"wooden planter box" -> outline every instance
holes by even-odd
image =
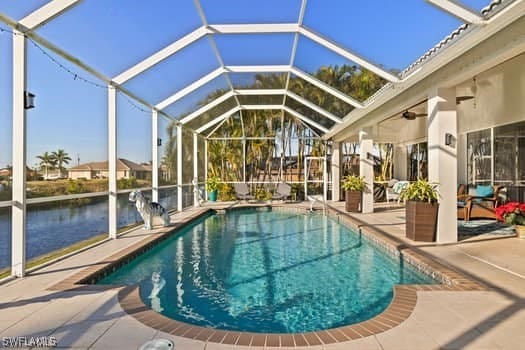
[[[362,192],[358,191],[345,191],[345,210],[348,212],[359,212],[361,208],[362,194]]]
[[[436,233],[439,204],[437,203],[432,204],[427,202],[407,201],[406,206],[406,237],[415,241],[434,242],[436,239]]]

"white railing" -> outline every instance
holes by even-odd
[[[12,206],[12,201],[1,201],[0,204],[0,208],[4,207],[8,207]]]

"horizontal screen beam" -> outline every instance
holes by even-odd
[[[238,105],[227,112],[218,117],[214,119],[197,129],[196,130],[197,133],[201,133],[206,130],[215,125],[223,120],[228,118],[229,117],[233,114],[241,110],[241,109]]]
[[[425,0],[429,3],[446,12],[467,23],[474,24],[481,24],[485,20],[477,13],[456,1],[444,0]]]
[[[113,78],[113,81],[118,84],[122,84],[154,66],[174,54],[196,41],[202,38],[210,32],[205,27],[201,27],[157,52]]]
[[[59,16],[73,7],[79,4],[83,0],[53,0],[42,6],[20,20],[19,23],[26,28],[31,31],[33,31],[55,18]]]
[[[341,56],[346,58],[360,66],[367,69],[372,72],[378,75],[391,82],[399,82],[400,79],[394,74],[387,71],[372,63],[355,53],[350,51],[335,43],[335,42],[316,33],[311,30],[304,27],[301,27],[299,31],[302,35],[331,50]]]

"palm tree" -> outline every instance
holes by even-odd
[[[40,166],[44,168],[45,174],[45,179],[49,178],[48,177],[48,172],[49,168],[54,168],[56,164],[56,161],[52,154],[46,151],[45,153],[36,157],[36,158],[40,160]]]
[[[52,152],[51,156],[54,161],[58,166],[60,177],[62,177],[62,173],[64,169],[63,165],[65,164],[69,164],[69,161],[73,160],[69,157],[69,156],[67,152],[66,152],[62,149],[58,149],[58,151],[56,151]]]
[[[291,158],[296,154],[299,179],[302,175],[305,154],[323,156],[326,152],[326,145],[309,140],[313,135],[309,128],[298,119],[288,114],[275,111],[260,110],[243,112],[241,117],[230,117],[215,131],[214,136],[227,137],[275,137],[275,140],[249,140],[245,143],[246,159],[246,174],[248,180],[265,179],[272,174],[272,161],[276,154],[276,143],[280,143],[281,163],[287,154]],[[355,65],[333,65],[320,67],[317,71],[310,73],[315,77],[342,92],[359,100],[363,101],[378,90],[386,81],[372,72]],[[223,180],[239,180],[242,176],[242,164],[243,142],[238,140],[208,140],[208,174],[218,176]],[[346,116],[354,107],[301,78],[291,75],[288,88],[309,101],[340,117]],[[287,74],[255,74],[252,83],[243,84],[243,88],[273,89],[282,88],[286,85]],[[203,125],[217,115],[222,115],[236,104],[234,99],[230,98],[187,124],[191,129]],[[174,169],[176,161],[176,137],[173,131],[175,124],[168,126],[169,145],[165,150],[164,162]],[[290,99],[286,99],[286,105],[316,120],[323,120],[320,115]],[[225,93],[229,89],[217,89],[196,104],[202,107]],[[270,99],[267,95],[260,97],[250,97],[250,101],[265,104]],[[191,150],[191,145],[185,143],[192,139],[185,136],[183,140],[183,156],[187,155],[185,149]],[[391,157],[390,149],[384,149],[386,157]],[[391,172],[391,167],[387,163],[384,173]],[[278,174],[282,180],[288,174]]]
[[[171,184],[176,183],[177,177],[177,125],[175,121],[174,121],[167,125],[166,131],[168,140],[164,149],[164,156],[162,159],[162,163],[166,166],[167,170],[166,178],[164,180],[166,184]]]

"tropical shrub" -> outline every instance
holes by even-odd
[[[270,200],[272,197],[272,193],[266,189],[264,188],[257,188],[255,192],[255,199],[260,200]]]
[[[224,183],[219,183],[218,186],[218,196],[220,201],[230,201],[235,200],[235,190],[232,184]]]
[[[211,176],[207,178],[206,185],[206,190],[207,192],[211,192],[216,190],[218,189],[219,181],[220,181],[218,177],[214,176]]]
[[[66,191],[69,194],[75,194],[88,192],[85,187],[83,181],[79,180],[74,180],[70,179],[67,184]]]
[[[366,187],[367,183],[364,181],[364,177],[360,177],[355,175],[348,175],[350,176],[346,176],[343,180],[342,188],[346,191],[356,191],[363,192]]]
[[[130,189],[139,187],[138,184],[137,180],[135,177],[131,177],[128,179],[124,178],[117,180],[117,188],[120,189]]]
[[[420,179],[415,182],[411,183],[400,192],[399,199],[401,201],[409,201],[407,200],[434,203],[438,202],[439,195],[436,188],[436,185],[431,183],[424,179]]]

